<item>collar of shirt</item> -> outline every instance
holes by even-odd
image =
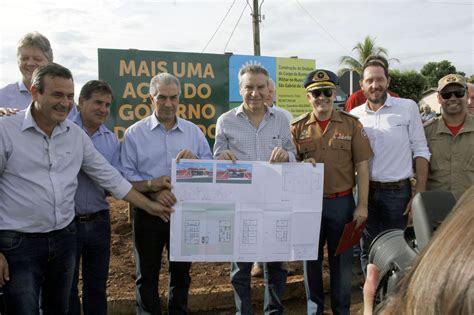
[[[471,114],[467,114],[466,119],[465,117],[464,125],[457,135],[459,135],[466,132],[474,132],[474,118]],[[446,133],[451,135],[452,133],[451,132],[445,124],[443,118],[439,118],[437,122],[434,122],[437,124],[436,128],[436,132],[437,134]]]
[[[33,128],[42,134],[46,135],[37,124],[33,117],[32,113],[33,103],[32,103],[24,110],[26,111],[24,120],[23,121],[21,131],[24,131],[28,129]],[[52,137],[58,134],[65,132],[69,130],[69,124],[70,122],[67,118],[66,120],[60,123],[55,127],[51,136]]]
[[[152,130],[153,130],[158,127],[163,125],[158,119],[155,114],[155,112],[154,111],[151,115],[149,122],[149,129]],[[172,131],[176,129],[182,132],[183,130],[183,126],[180,118],[178,117],[176,117],[176,122],[172,128],[168,131]],[[166,130],[163,126],[162,128],[165,130]]]
[[[25,85],[22,80],[20,80],[17,82],[19,91],[23,93],[27,93],[30,94],[30,92]]]
[[[235,115],[238,116],[243,116],[247,118],[248,118],[248,116],[245,111],[244,109],[244,105],[243,103],[239,106],[238,106],[235,112]],[[265,106],[266,112],[264,116],[264,120],[265,118],[266,120],[269,115],[273,116],[275,112],[275,109],[272,107]]]
[[[84,126],[83,123],[82,118],[80,114],[80,112],[77,112],[72,119],[72,121],[83,129],[87,134],[87,131]],[[108,133],[110,133],[112,132],[108,129],[102,124],[99,128],[91,137],[91,138],[96,136]]]
[[[380,107],[380,109],[384,107],[392,107],[394,105],[393,101],[393,97],[387,92],[387,99],[385,101],[384,105]],[[371,110],[368,105],[368,101],[366,101],[363,106],[364,106],[366,112],[369,113],[375,113],[375,111]]]
[[[341,115],[340,113],[334,110],[333,111],[330,118],[331,123],[332,122],[342,122]],[[317,123],[317,119],[314,113],[315,112],[311,112],[310,118],[308,120],[305,124],[306,125]]]

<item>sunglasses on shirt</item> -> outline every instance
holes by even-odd
[[[459,91],[446,92],[440,93],[441,97],[446,100],[450,99],[451,98],[453,94],[457,97],[455,98],[461,98],[465,96],[465,94],[466,90],[457,90]]]
[[[324,94],[325,97],[331,97],[333,94],[333,89],[327,88],[323,89],[319,89],[311,91],[312,96],[315,98],[317,98],[321,96],[321,94]]]

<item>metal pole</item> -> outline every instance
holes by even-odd
[[[253,26],[253,30],[254,50],[254,55],[256,56],[260,56],[260,39],[259,28],[260,16],[258,4],[258,0],[254,0],[253,3],[253,12],[252,16]]]

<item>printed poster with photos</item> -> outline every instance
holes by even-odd
[[[193,160],[173,160],[172,169],[172,185],[177,201],[171,216],[170,257],[171,261],[197,261],[220,262],[228,261],[253,262],[307,260],[317,259],[322,207],[324,169],[322,164],[298,163],[272,163],[256,161],[237,161]]]

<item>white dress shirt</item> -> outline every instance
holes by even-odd
[[[350,113],[358,117],[363,126],[368,136],[374,154],[373,158],[369,161],[370,180],[382,182],[393,182],[409,178],[413,176],[413,159],[416,157],[422,157],[429,161],[431,155],[429,151],[418,107],[413,100],[401,98],[395,98],[388,95],[384,105],[374,112],[369,108],[367,103],[353,109]]]

